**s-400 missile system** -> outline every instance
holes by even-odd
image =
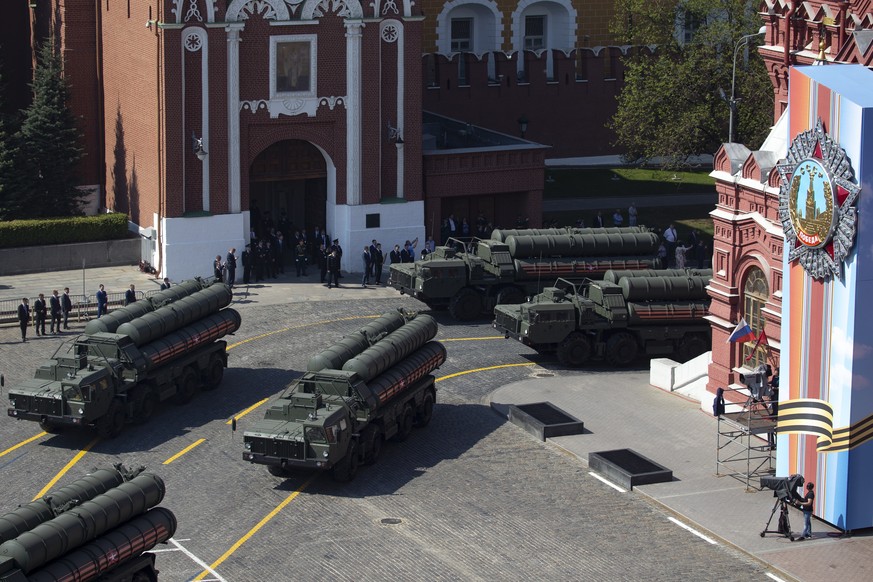
[[[115,437],[128,421],[144,422],[153,414],[158,403],[171,398],[180,404],[189,402],[199,387],[210,389],[220,385],[227,362],[226,343],[218,339],[239,329],[241,318],[235,310],[226,307],[232,301],[232,290],[223,283],[204,284],[199,279],[181,284],[119,309],[87,324],[84,333],[62,344],[51,358],[36,370],[34,377],[10,388],[8,415],[13,418],[38,422],[45,432],[56,433],[68,427],[93,427],[101,437]]]
[[[268,466],[269,471],[276,476],[286,476],[294,469],[330,471],[337,481],[348,481],[354,477],[360,464],[376,462],[385,439],[406,440],[414,426],[424,427],[430,422],[436,397],[435,380],[431,373],[446,360],[446,350],[440,342],[432,341],[438,330],[437,322],[429,315],[390,311],[310,359],[305,373],[291,384],[268,408],[263,419],[244,432],[243,460]]]
[[[659,236],[644,227],[593,229],[549,229],[526,231],[495,231],[489,240],[474,239],[468,246],[452,239],[422,259],[412,263],[390,264],[389,284],[403,293],[417,298],[433,309],[447,308],[456,320],[467,321],[492,313],[496,304],[519,304],[559,277],[575,282],[585,279],[599,279],[610,269],[652,269],[661,266],[657,254]]]
[[[540,352],[557,352],[558,359],[565,365],[575,367],[581,366],[591,359],[603,359],[615,366],[629,366],[641,353],[650,356],[676,356],[685,361],[710,350],[711,334],[709,323],[704,318],[708,313],[710,301],[706,287],[712,275],[711,270],[689,270],[658,270],[647,273],[607,273],[602,281],[587,280],[577,284],[561,279],[528,302],[518,305],[498,305],[495,309],[494,327],[508,338],[514,338]]]
[[[156,506],[164,499],[165,485],[158,476],[138,470],[130,471],[118,465],[113,470],[101,469],[39,499],[0,516],[0,582],[51,582],[63,580],[106,582],[155,581],[159,578],[154,554],[147,551],[172,538],[177,526],[176,518],[168,509]]]

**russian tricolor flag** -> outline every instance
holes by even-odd
[[[735,329],[729,337],[726,343],[746,342],[755,340],[756,336],[744,318],[741,318]]]

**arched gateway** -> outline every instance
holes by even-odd
[[[306,229],[309,233],[316,227],[324,228],[327,220],[326,212],[327,192],[327,164],[321,152],[309,142],[300,140],[285,140],[273,144],[258,154],[250,166],[249,175],[249,202],[252,227],[259,236],[263,235],[264,224],[278,224],[284,213],[293,230]],[[285,232],[285,237],[291,236],[294,232]]]

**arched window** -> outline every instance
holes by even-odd
[[[769,297],[769,290],[765,275],[760,269],[755,267],[748,271],[743,289],[744,315],[746,321],[758,338],[765,324],[763,309]],[[756,340],[744,343],[742,353],[744,366],[753,369],[759,365],[767,363],[767,355],[768,349],[766,345],[759,345],[755,350]]]

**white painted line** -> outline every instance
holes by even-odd
[[[171,538],[169,542],[176,546],[181,551],[193,561],[213,575],[215,578],[209,580],[213,580],[217,582],[228,582],[208,566],[208,564],[198,558],[192,553],[186,549],[175,539]]]
[[[588,474],[607,485],[618,491],[626,494],[627,490],[611,482],[597,474],[593,472],[589,472]]]
[[[785,582],[784,580],[769,572],[767,572],[766,575],[767,577],[772,579],[776,581],[777,582]]]
[[[716,541],[701,533],[681,522],[673,517],[668,517],[669,520],[679,526],[695,535],[699,537],[710,544],[717,545]]]
[[[166,549],[155,549],[147,550],[151,553],[161,553],[172,552],[176,552],[181,551],[177,548],[168,548]]]

